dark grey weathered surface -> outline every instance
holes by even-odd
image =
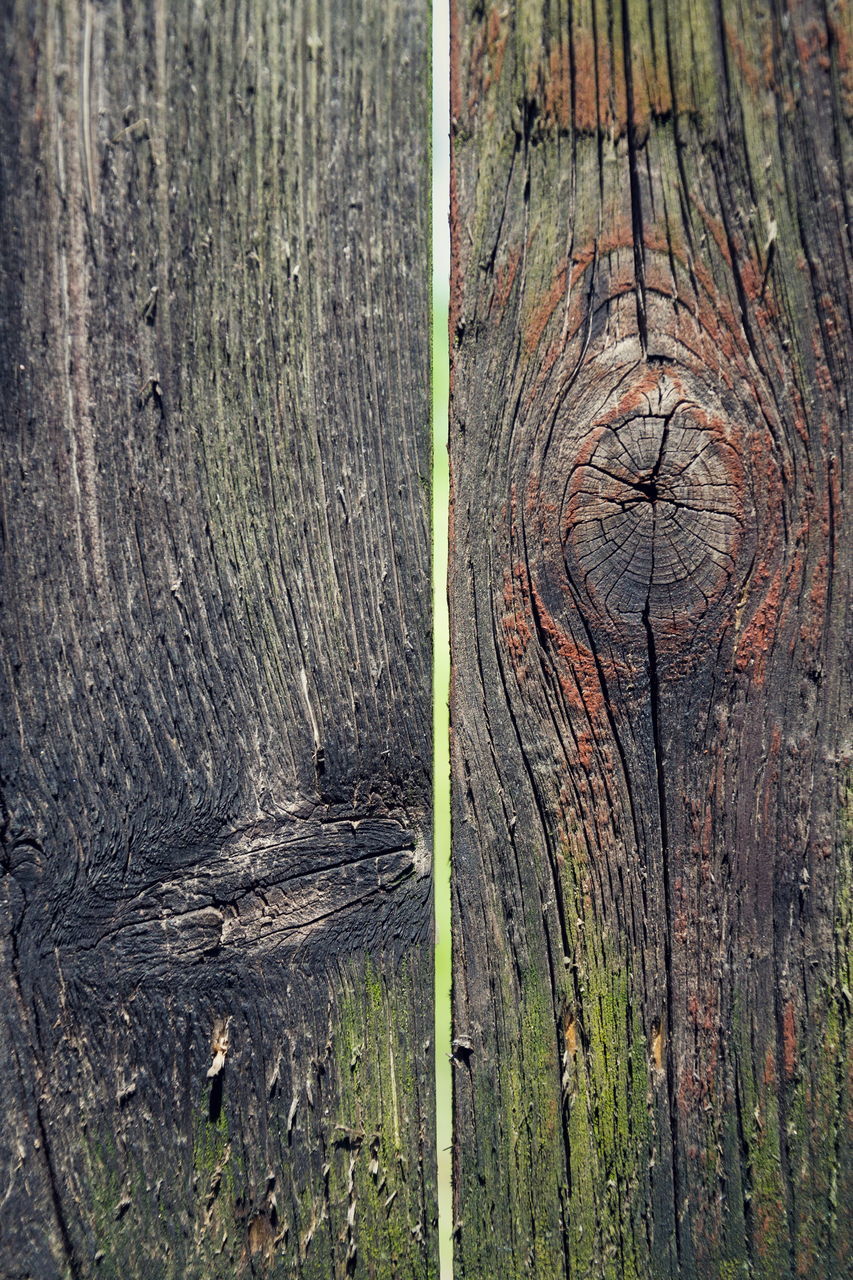
[[[431,1032],[428,447],[428,36],[425,3],[337,3],[27,3],[4,4],[0,112],[0,399],[3,429],[3,696],[2,1033],[0,1037],[0,1269],[4,1276],[232,1276],[236,1274],[426,1276],[434,1267]],[[224,1069],[207,1078],[224,1032]]]
[[[454,0],[454,229],[451,613],[454,648],[454,902],[458,1259],[460,1276],[624,1277],[849,1276],[853,1243],[853,1063],[849,766],[849,669],[845,656],[850,553],[841,510],[851,384],[853,31],[848,3],[737,4],[736,0],[527,0],[491,5]]]

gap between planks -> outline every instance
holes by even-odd
[[[452,1209],[452,1169],[451,958],[451,850],[449,717],[450,654],[447,585],[449,509],[448,431],[449,417],[450,163],[449,0],[432,0],[432,494],[434,829],[435,992],[435,1037],[436,1128],[438,1221],[440,1280],[453,1280]]]

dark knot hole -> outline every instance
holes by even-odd
[[[653,477],[648,479],[634,482],[633,487],[646,498],[652,502],[656,502],[659,496],[659,491],[657,483]]]

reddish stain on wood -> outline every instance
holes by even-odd
[[[736,64],[745,83],[753,93],[757,93],[759,89],[769,87],[767,76],[768,70],[766,59],[763,68],[758,66],[753,60],[740,36],[738,28],[731,22],[725,21],[723,25],[727,43],[732,51]]]
[[[529,608],[529,585],[525,564],[518,562],[511,573],[505,569],[503,592],[505,611],[501,618],[501,626],[512,666],[519,684],[523,684],[527,677],[525,662],[532,635],[528,622]]]
[[[500,311],[505,311],[515,281],[522,256],[522,246],[515,246],[508,254],[505,260],[496,266],[493,300]]]
[[[558,269],[547,294],[536,304],[527,321],[524,333],[524,346],[529,355],[537,350],[543,333],[553,313],[565,295],[568,275],[567,267],[564,262]]]
[[[531,585],[541,627],[552,643],[555,651],[573,677],[570,681],[564,673],[560,683],[568,705],[574,711],[584,713],[591,718],[603,713],[606,705],[595,659],[591,651],[577,644],[556,622],[548,611],[535,587]]]
[[[570,123],[571,103],[571,93],[569,51],[567,45],[561,41],[559,45],[551,48],[548,61],[548,74],[546,75],[543,94],[543,109],[544,123],[564,129],[568,129]]]
[[[629,389],[619,400],[613,410],[604,421],[616,422],[642,411],[646,404],[648,397],[652,395],[659,385],[661,380],[661,370],[656,366],[649,366],[642,374],[633,381]],[[675,373],[671,378],[677,385],[680,381]]]
[[[688,252],[677,236],[669,240],[665,227],[652,225],[645,230],[643,241],[646,254],[646,289],[680,300],[681,308],[675,323],[680,327],[686,310],[706,332],[706,345],[696,356],[703,362],[718,366],[722,377],[727,377],[726,363],[738,357],[751,362],[750,347],[734,303],[720,294],[710,270]],[[565,327],[539,359],[539,372],[546,375],[587,321],[583,276],[596,261],[602,263],[610,259],[607,300],[611,305],[621,296],[637,291],[633,258],[612,260],[619,250],[634,250],[634,232],[627,220],[601,239],[574,253],[570,266],[564,261],[557,267],[547,292],[531,304],[524,325],[524,349],[527,356],[538,352],[545,330],[561,303],[568,301]],[[765,282],[765,265],[744,252],[738,258],[738,268],[745,294],[758,305],[759,318],[774,320],[779,316],[776,301],[770,297]],[[709,216],[698,201],[699,211],[726,265],[731,266],[731,254],[722,222]],[[671,259],[683,267],[685,280],[694,279],[702,291],[693,297],[672,278]]]
[[[769,651],[775,637],[782,591],[783,576],[780,568],[775,574],[766,595],[738,640],[735,656],[735,670],[742,672],[749,671],[755,687],[762,687],[765,680]]]
[[[587,31],[581,31],[574,34],[574,122],[576,130],[580,133],[596,133],[599,122],[599,113],[596,70],[595,49],[592,33]]]
[[[819,645],[826,625],[826,611],[829,588],[829,555],[823,554],[815,565],[807,597],[807,604],[802,616],[799,634],[800,641],[815,651]]]
[[[487,22],[487,54],[489,61],[489,76],[484,85],[485,90],[493,83],[497,83],[500,79],[503,67],[509,30],[507,9],[495,6],[490,11]]]
[[[569,1014],[565,1017],[564,1028],[564,1039],[566,1052],[571,1058],[576,1055],[578,1048],[578,1042],[577,1025],[576,1020],[573,1015]]]
[[[582,134],[594,134],[600,129],[617,138],[625,133],[628,121],[627,90],[622,49],[606,40],[597,39],[592,31],[587,27],[574,29],[572,33],[572,57],[563,44],[548,51],[548,75],[556,82],[549,92],[553,107],[551,118],[557,123],[569,122],[573,93],[574,109],[571,115],[576,131]]]
[[[691,202],[701,217],[726,265],[731,267],[732,259],[725,227],[720,219],[711,215],[704,205],[702,201],[696,194],[691,192],[690,196]]]
[[[489,90],[500,83],[504,63],[509,29],[506,9],[494,6],[489,12],[485,22],[476,27],[471,43],[467,81],[470,87],[467,103],[468,112],[475,113],[488,98]]]
[[[766,1087],[773,1088],[776,1082],[776,1066],[774,1049],[769,1045],[765,1052],[763,1075],[763,1082]]]
[[[828,71],[832,65],[828,52],[828,32],[826,27],[814,20],[805,22],[795,33],[794,40],[797,55],[803,70],[808,71],[810,63],[814,60],[819,68],[823,71]]]

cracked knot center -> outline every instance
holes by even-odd
[[[563,510],[564,550],[569,573],[601,610],[615,620],[639,616],[654,622],[675,624],[700,615],[722,594],[735,571],[743,519],[741,469],[722,416],[682,396],[674,384],[663,381],[634,408],[626,411],[624,394],[616,411],[598,421],[583,438],[569,476]]]

